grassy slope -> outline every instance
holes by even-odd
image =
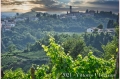
[[[24,53],[20,52],[16,52],[13,54],[7,54],[9,53],[2,54],[2,61],[1,59],[2,63],[2,69],[4,70],[13,68],[14,69],[19,68],[17,67],[23,68],[24,71],[30,70],[29,69],[32,65],[33,64],[38,64],[39,65],[46,64],[48,61],[49,60],[45,53],[42,51],[34,51],[32,52],[28,52]],[[12,56],[9,56],[10,55]]]

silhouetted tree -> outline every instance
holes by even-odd
[[[98,11],[97,9],[97,13],[98,15]]]
[[[101,24],[97,26],[97,28],[102,29],[103,29],[103,25]]]
[[[107,28],[114,28],[114,21],[113,20],[109,20],[107,26]]]
[[[8,46],[8,50],[11,54],[16,48],[17,47],[13,44],[10,44],[12,45]]]
[[[38,13],[37,12],[36,17],[40,17],[40,13]]]
[[[87,8],[86,13],[88,13],[88,9]]]
[[[18,14],[20,13],[16,13],[16,16],[20,15]]]

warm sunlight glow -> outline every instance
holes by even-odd
[[[1,0],[2,4],[1,3],[2,10],[0,11],[15,11],[19,10],[26,11],[31,11],[31,9],[36,11],[40,10],[38,11],[57,11],[61,10],[62,11],[66,11],[68,10],[70,5],[77,9],[77,10],[81,11],[85,11],[87,9],[91,9],[98,10],[96,9],[103,10],[109,10],[107,11],[111,10],[118,13],[118,8],[116,8],[120,6],[119,5],[116,1],[113,0]],[[111,2],[113,1],[113,3]]]
[[[25,6],[23,6],[23,10],[29,10],[29,7]]]
[[[14,0],[17,1],[29,1],[27,0]]]
[[[23,4],[22,7],[23,10],[30,10],[30,7],[28,6]]]

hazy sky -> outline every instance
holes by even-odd
[[[1,0],[1,9],[2,7],[1,11],[4,12],[26,12],[32,10],[30,9],[37,11],[62,11],[60,12],[65,11],[69,11],[69,7],[70,5],[73,6],[73,10],[76,11],[85,11],[87,9],[91,10],[95,10],[102,11],[100,10],[107,11],[113,11],[114,13],[118,13],[119,11],[119,0]]]

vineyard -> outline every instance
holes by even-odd
[[[55,39],[52,37],[50,37],[49,41],[49,45],[41,45],[49,58],[50,58],[49,63],[48,65],[41,65],[43,66],[35,65],[33,64],[29,71],[26,73],[20,68],[19,68],[15,70],[9,69],[11,70],[6,70],[2,76],[3,78],[1,79],[115,79],[113,78],[119,79],[117,78],[116,77],[115,71],[116,67],[116,58],[114,58],[114,56],[107,60],[106,60],[103,58],[99,58],[93,55],[92,51],[89,52],[87,56],[83,57],[83,56],[79,54],[76,59],[73,59],[69,54],[68,52],[67,55],[64,51],[64,48],[60,45],[56,43],[55,44]],[[117,49],[115,53],[119,51]]]

